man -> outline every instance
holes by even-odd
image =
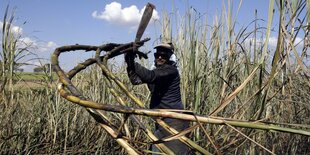
[[[158,45],[153,48],[156,49],[156,53],[154,53],[155,59],[155,69],[150,70],[142,66],[134,61],[135,55],[130,53],[125,55],[125,60],[127,64],[127,72],[130,80],[132,84],[136,85],[145,83],[148,84],[148,87],[151,92],[150,109],[184,109],[181,99],[180,86],[180,78],[178,70],[175,61],[171,61],[170,58],[174,53],[174,49],[172,44],[163,43]],[[177,139],[172,141],[163,143],[172,150],[176,154],[188,154],[188,147]],[[181,131],[188,127],[188,122],[182,120],[167,118],[163,118],[164,121],[170,126],[179,131]],[[155,134],[157,138],[161,139],[170,135],[167,131],[157,124],[155,126]],[[159,151],[153,144],[152,151],[157,152]]]

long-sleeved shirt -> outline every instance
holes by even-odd
[[[132,84],[136,85],[145,83],[148,84],[149,89],[151,92],[151,97],[150,108],[152,109],[156,108],[157,109],[184,109],[181,101],[180,84],[180,78],[179,73],[176,67],[172,65],[165,64],[156,68],[157,69],[150,70],[146,68],[135,62],[127,68],[127,72],[129,77]]]

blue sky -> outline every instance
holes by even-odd
[[[37,47],[35,53],[44,58],[49,59],[51,53],[56,47],[73,44],[98,45],[109,42],[124,43],[133,41],[135,36],[137,26],[139,22],[137,18],[142,13],[142,9],[149,1],[156,6],[156,12],[154,18],[161,20],[163,11],[172,12],[172,10],[178,10],[181,14],[185,12],[187,8],[192,7],[199,12],[203,14],[212,21],[215,15],[219,15],[222,9],[223,3],[227,3],[227,1],[213,0],[143,0],[136,1],[126,0],[119,0],[117,1],[109,0],[22,0],[2,0],[0,8],[0,22],[2,22],[5,8],[9,3],[11,11],[16,6],[14,26],[21,28],[23,37],[27,38],[29,42],[33,42]],[[254,18],[254,10],[258,9],[258,18],[267,19],[269,0],[261,0],[257,1],[251,0],[244,0],[242,4],[240,12],[237,18],[237,22],[239,27],[249,24]],[[71,53],[65,55],[62,63],[68,68],[83,59],[90,56],[83,53]],[[151,37],[151,42],[158,37],[161,28],[155,23],[150,24],[143,37]],[[239,1],[233,0],[233,13],[235,13],[238,7]],[[31,71],[33,67],[27,66],[24,71]],[[38,64],[33,59],[32,63]],[[26,24],[22,25],[26,20]]]

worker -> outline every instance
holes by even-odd
[[[180,86],[180,78],[178,70],[176,65],[176,61],[174,53],[174,46],[170,43],[161,43],[153,48],[157,51],[154,53],[155,61],[154,59],[155,68],[150,70],[142,66],[134,60],[136,56],[134,53],[130,53],[125,54],[125,61],[127,64],[127,70],[128,76],[130,80],[133,85],[147,84],[151,94],[150,109],[184,109],[181,99]],[[187,146],[178,140],[173,140],[168,142],[164,142],[165,145],[173,151],[176,155],[188,154],[189,151]],[[188,121],[181,120],[177,119],[167,118],[163,118],[161,119],[171,127],[179,131],[186,129],[189,125]],[[160,139],[170,136],[171,134],[158,124],[155,124],[155,136]],[[154,145],[152,145],[152,152],[159,152],[158,148]]]

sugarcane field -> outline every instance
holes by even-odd
[[[35,1],[3,0],[0,11],[1,45],[0,58],[0,154],[112,154],[149,155],[157,154],[182,155],[310,155],[310,0],[263,0],[259,1],[245,0],[201,1],[197,0],[99,1],[63,1],[57,0]]]

